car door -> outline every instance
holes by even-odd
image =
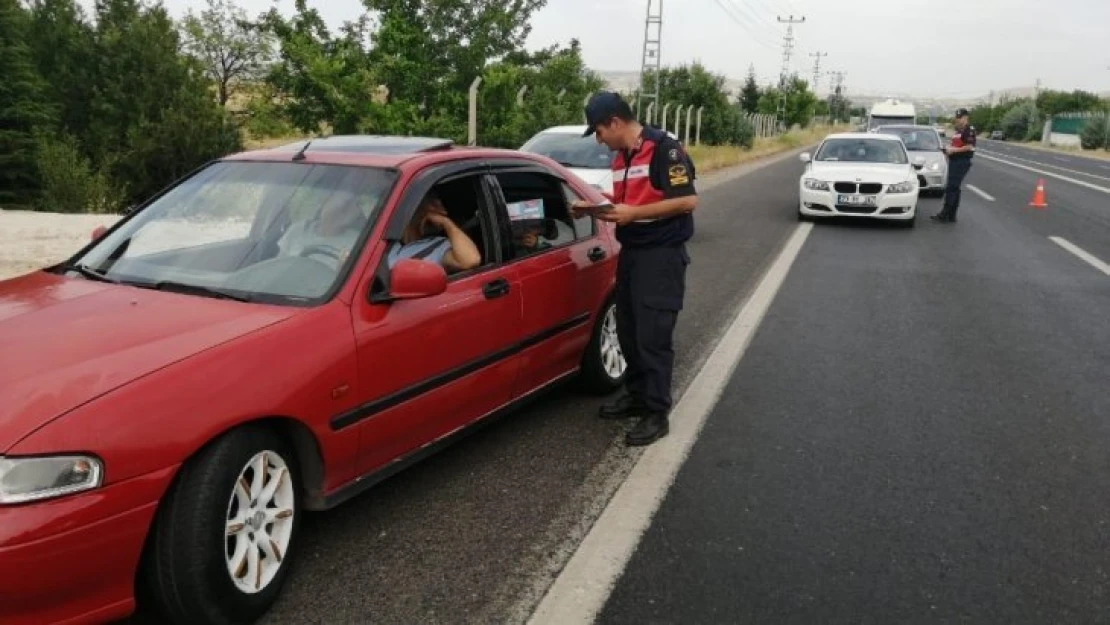
[[[580,364],[582,354],[589,341],[594,319],[604,298],[610,273],[604,272],[604,263],[614,261],[612,249],[589,216],[574,221],[569,212],[569,202],[578,197],[577,192],[556,173],[540,165],[495,165],[491,168],[490,179],[505,244],[503,253],[517,271],[523,306],[521,323],[522,345],[520,364],[514,395],[520,396],[573,372]],[[521,223],[530,226],[538,210],[543,210],[545,247],[524,250],[518,244],[522,231]],[[514,208],[523,204],[532,212]],[[542,209],[534,204],[537,200],[542,202]]]
[[[483,255],[481,267],[449,277],[446,292],[422,299],[372,303],[366,295],[375,288],[368,279],[354,307],[353,324],[359,363],[358,391],[362,401],[357,409],[341,416],[339,426],[358,428],[360,450],[359,473],[369,473],[407,456],[509,403],[517,366],[516,347],[519,340],[522,293],[514,271],[502,261],[497,221],[482,168],[449,176],[435,175],[416,180],[399,202],[389,227],[397,237],[427,190],[435,187],[448,209],[457,222],[478,223],[469,227]],[[382,262],[393,242],[383,239],[374,254]],[[473,204],[477,220],[466,220],[465,206]],[[377,275],[389,275],[385,264],[378,264]]]

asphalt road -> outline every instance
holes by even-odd
[[[452,448],[399,475],[339,509],[306,517],[301,557],[279,603],[262,623],[281,624],[523,622],[640,453],[621,444],[625,427],[594,418],[601,400],[567,389],[551,393],[532,406],[480,432]],[[793,197],[782,190],[795,188],[799,166],[792,153],[750,175],[738,177],[746,169],[705,176],[696,217],[697,233],[690,245],[687,302],[676,332],[676,397],[680,394],[740,304],[795,225]],[[125,623],[151,625],[162,621],[143,612]]]
[[[598,623],[1103,623],[1110,612],[1110,314],[1110,277],[1047,237],[1059,236],[1110,263],[1110,202],[1107,193],[1048,178],[1048,209],[1027,207],[1038,174],[978,158],[967,181],[994,199],[965,190],[958,225],[924,222],[907,231],[856,224],[819,224],[814,228],[671,489],[601,614]],[[926,199],[922,206],[925,215],[938,211],[940,200]]]
[[[979,138],[978,148],[981,152],[1015,160],[1021,164],[1036,167],[1044,167],[1051,171],[1064,175],[1075,176],[1086,181],[1096,182],[1100,179],[1105,183],[1110,183],[1110,160],[1101,159],[1038,149],[1010,143]]]

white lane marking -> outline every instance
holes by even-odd
[[[1095,268],[1110,277],[1110,266],[1093,255],[1067,240],[1057,236],[1049,236],[1048,238],[1063,248],[1086,262]]]
[[[1017,156],[1015,154],[1005,153],[1004,155],[1015,160],[1060,170],[1067,172],[1101,180],[1110,181],[1110,177],[1100,175],[1067,168],[1038,161]],[[976,154],[985,154],[983,151],[977,151]],[[991,154],[988,151],[986,154]]]
[[[613,588],[695,441],[702,427],[754,335],[813,227],[813,223],[803,223],[798,226],[747,302],[742,307],[724,335],[672,411],[670,434],[647,448],[594,525],[550,588],[529,620],[529,625],[559,625],[592,623],[603,608]]]
[[[976,187],[970,184],[966,184],[966,189],[970,190],[986,200],[991,202],[995,202],[995,198]]]
[[[1030,171],[1076,184],[1094,190],[1110,194],[1110,188],[1100,186],[1084,181],[1069,177],[1056,173],[1023,165],[995,157],[979,152],[978,156],[983,158]]]

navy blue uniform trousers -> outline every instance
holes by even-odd
[[[626,387],[630,395],[641,401],[648,411],[667,413],[672,405],[671,389],[674,360],[673,335],[679,311],[683,308],[686,268],[690,260],[684,245],[637,248],[622,247],[617,267],[616,308],[619,340],[627,365]]]

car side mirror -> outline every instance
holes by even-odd
[[[807,152],[802,152],[804,153],[799,154],[799,160],[804,163],[808,163],[811,162],[812,158],[811,154]]]
[[[90,239],[93,241],[95,241],[102,237],[107,231],[107,228],[102,225],[97,227],[92,231]]]
[[[413,299],[419,299],[439,295],[447,290],[447,276],[443,267],[437,263],[424,260],[402,259],[392,269],[390,275],[390,299],[396,300]]]

